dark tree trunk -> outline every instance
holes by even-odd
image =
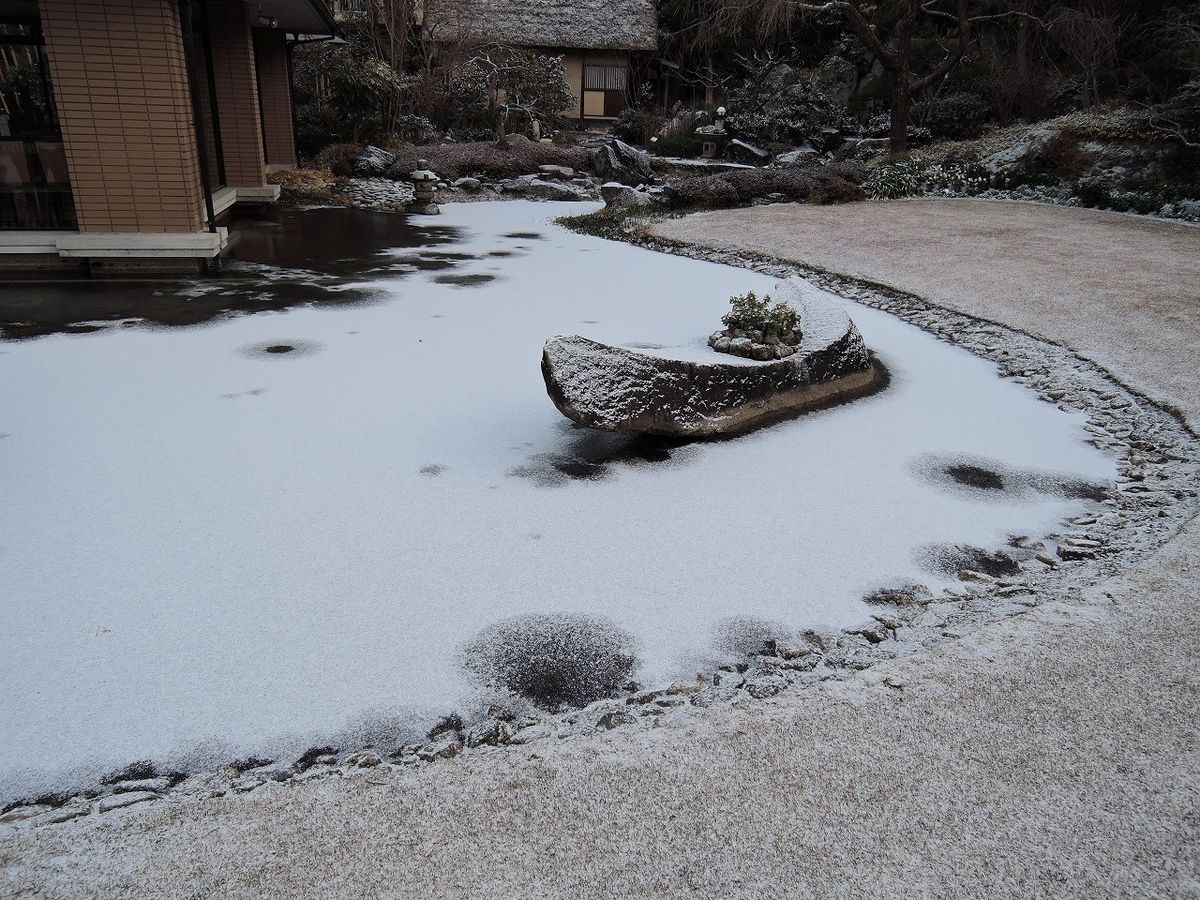
[[[897,23],[894,35],[894,66],[891,71],[892,83],[891,101],[892,105],[889,144],[889,152],[893,155],[906,153],[908,146],[908,129],[911,119],[913,96],[912,73],[912,39],[915,11],[911,10]]]
[[[908,129],[911,118],[912,101],[911,84],[911,74],[906,65],[892,74],[891,113],[891,123],[889,139],[889,152],[893,155],[906,153],[908,146]]]
[[[497,108],[495,121],[496,125],[496,146],[501,149],[507,149],[509,145],[507,138],[507,112],[503,107]]]

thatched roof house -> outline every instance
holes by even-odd
[[[425,36],[440,42],[477,41],[535,48],[563,56],[567,79],[578,100],[578,108],[569,112],[586,121],[612,120],[626,105],[631,87],[630,64],[634,54],[652,51],[657,47],[657,19],[654,0],[424,0],[424,24]]]

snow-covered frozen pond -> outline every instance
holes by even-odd
[[[724,442],[693,444],[611,461],[612,441],[574,430],[549,402],[539,368],[541,345],[552,334],[579,333],[605,341],[677,345],[713,331],[732,293],[773,288],[768,277],[575,235],[551,223],[573,206],[513,202],[445,206],[437,225],[462,228],[458,240],[431,249],[452,267],[422,266],[410,246],[376,261],[417,260],[401,277],[376,270],[368,287],[379,302],[294,307],[179,327],[137,326],[0,343],[0,466],[6,487],[0,526],[1,798],[146,758],[170,766],[222,762],[236,755],[285,753],[354,733],[403,739],[476,698],[459,649],[488,625],[531,611],[581,611],[607,617],[637,638],[644,684],[693,671],[711,658],[728,616],[755,617],[795,628],[844,626],[867,617],[864,593],[903,581],[949,584],[948,547],[1003,548],[1010,536],[1043,534],[1090,504],[1048,484],[1113,479],[1113,461],[1084,442],[1083,421],[996,377],[994,366],[880,312],[854,306],[850,312],[893,378],[883,393]],[[937,475],[956,462],[1035,476],[1021,492],[965,486]],[[309,212],[317,242],[321,211]]]

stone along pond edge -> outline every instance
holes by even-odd
[[[866,621],[837,632],[808,631],[789,641],[769,641],[738,664],[650,690],[633,690],[574,709],[530,715],[493,705],[487,715],[468,723],[450,715],[424,741],[399,747],[314,747],[291,763],[252,758],[200,773],[163,773],[147,762],[134,763],[85,792],[39,796],[8,803],[0,818],[11,829],[90,820],[114,810],[206,801],[262,790],[282,790],[312,780],[425,768],[458,757],[540,745],[564,738],[620,728],[650,728],[705,714],[704,710],[773,697],[790,688],[814,688],[825,680],[846,680],[877,663],[905,656],[1052,602],[1078,603],[1101,596],[1103,582],[1168,542],[1200,509],[1195,486],[1200,482],[1200,439],[1176,412],[1154,402],[1063,345],[991,321],[942,308],[915,295],[878,284],[759,255],[696,247],[625,229],[606,229],[605,235],[660,252],[743,268],[777,278],[799,277],[831,293],[889,313],[997,364],[1000,377],[1022,384],[1062,410],[1084,412],[1089,443],[1116,455],[1118,478],[1101,502],[1102,510],[1064,522],[1061,532],[1013,545],[1014,574],[993,576],[966,568],[959,573],[960,584],[934,593],[916,586],[902,586],[867,597],[877,611]],[[803,693],[795,693],[790,702],[803,704]],[[904,684],[884,682],[901,691]]]

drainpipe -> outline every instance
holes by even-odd
[[[180,0],[180,22],[184,39],[185,59],[188,71],[194,130],[209,232],[215,234],[217,233],[212,195],[212,187],[207,158],[205,134],[203,124],[197,79],[195,74],[196,54],[193,31],[192,0]]]
[[[297,169],[301,164],[299,149],[299,135],[297,117],[297,108],[295,94],[294,71],[294,51],[299,41],[290,38],[286,40],[286,50],[285,55],[293,140],[293,156]]]

